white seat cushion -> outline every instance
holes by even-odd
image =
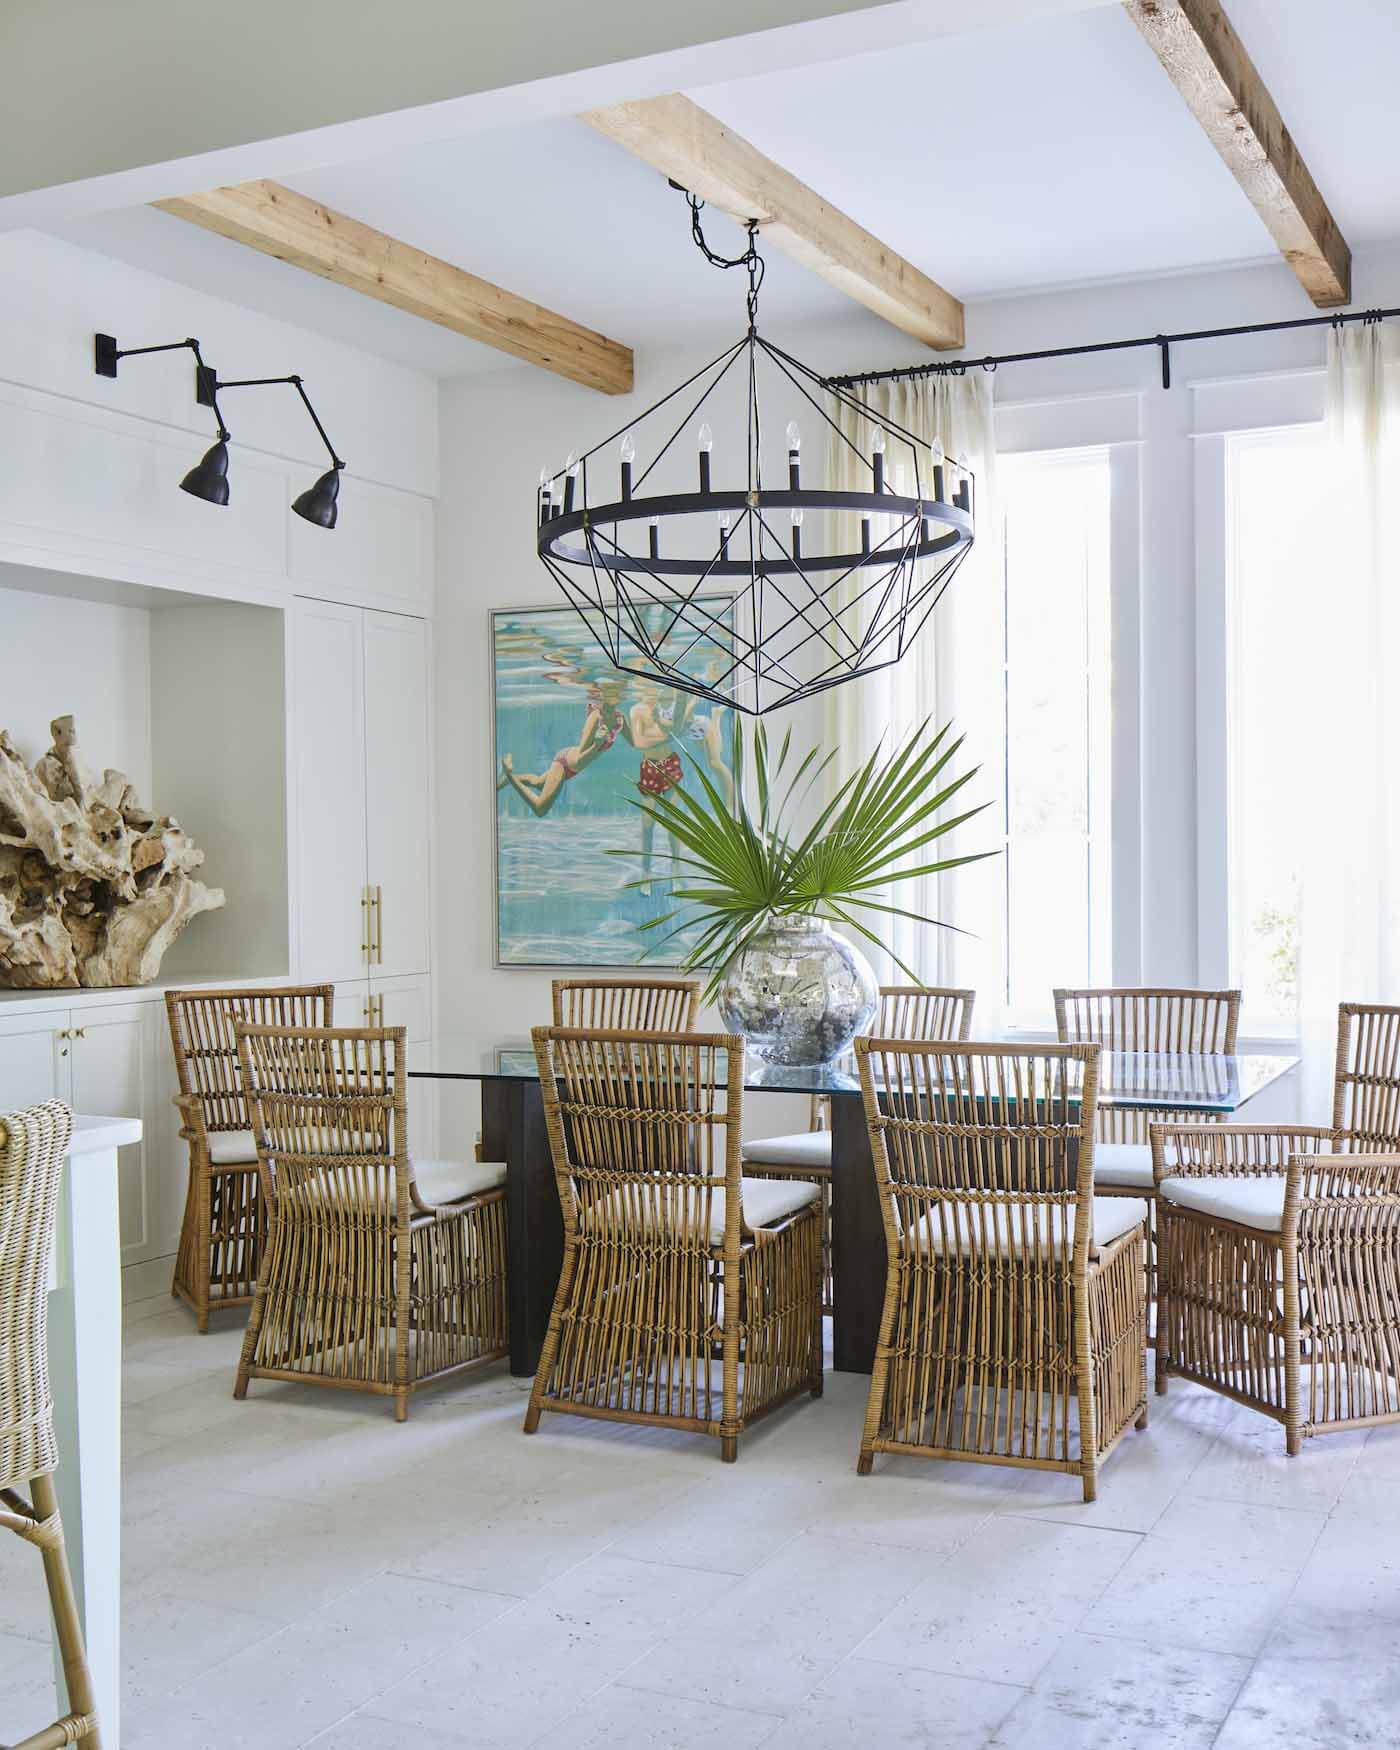
[[[209,1135],[209,1156],[212,1165],[226,1165],[256,1163],[257,1153],[252,1130],[226,1132],[214,1132]]]
[[[423,1160],[413,1158],[411,1164],[414,1179],[421,1202],[434,1206],[447,1204],[497,1188],[505,1184],[507,1171],[505,1163],[477,1161]]]
[[[819,1199],[821,1194],[818,1184],[792,1179],[753,1179],[745,1177],[740,1180],[744,1230],[748,1231],[773,1225]],[[603,1215],[612,1220],[621,1200],[624,1206],[640,1209],[649,1226],[651,1216],[664,1210],[681,1189],[672,1185],[657,1189],[642,1185],[638,1189],[614,1190],[582,1214],[582,1227],[596,1226]],[[713,1189],[710,1199],[707,1243],[712,1246],[723,1245],[726,1210],[726,1191],[721,1187]],[[691,1202],[705,1195],[702,1189],[683,1191]]]
[[[257,1163],[257,1153],[252,1130],[211,1133],[209,1137],[209,1153],[212,1166]],[[372,1132],[362,1132],[359,1138],[359,1149],[366,1153],[380,1152],[381,1146]]]
[[[743,1160],[749,1163],[831,1171],[832,1160],[830,1131],[809,1131],[790,1135],[760,1139],[742,1144],[741,1155]]]
[[[1153,1190],[1153,1167],[1150,1147],[1145,1144],[1095,1143],[1093,1157],[1093,1176],[1095,1185],[1126,1187],[1146,1191]]]
[[[1264,1177],[1233,1175],[1174,1176],[1164,1179],[1159,1189],[1161,1198],[1180,1207],[1264,1231],[1281,1232],[1285,1186],[1285,1179],[1281,1174]]]
[[[950,1248],[960,1253],[971,1252],[975,1239],[977,1251],[1007,1252],[1013,1238],[1016,1252],[1030,1251],[1022,1236],[1034,1239],[1038,1233],[1052,1244],[1072,1246],[1074,1234],[1073,1210],[1063,1205],[979,1207],[965,1203],[950,1203],[914,1225],[905,1236],[915,1250],[942,1253]],[[1133,1228],[1147,1221],[1149,1203],[1142,1199],[1111,1197],[1093,1199],[1092,1250],[1102,1250]]]

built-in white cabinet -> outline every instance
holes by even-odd
[[[423,976],[429,971],[430,851],[430,681],[427,624],[417,618],[300,599],[293,610],[294,853],[299,971],[303,979]]]
[[[0,1110],[12,1110],[55,1097],[83,1114],[142,1119],[143,1139],[120,1150],[119,1210],[123,1265],[131,1265],[173,1253],[177,1245],[184,1198],[184,1146],[178,1136],[179,1121],[170,1102],[176,1088],[163,1002],[146,1000],[0,1015]]]

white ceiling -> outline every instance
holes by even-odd
[[[1275,257],[1271,240],[1127,16],[1114,5],[1051,20],[966,34],[700,89],[690,95],[961,297],[972,300],[1024,290]],[[578,122],[553,120],[399,151],[386,157],[285,178],[307,194],[639,348],[737,333],[742,324],[742,286],[706,267],[689,241],[684,204],[662,179]],[[1400,237],[1400,181],[1394,174],[1394,93],[1400,77],[1400,5],[1383,0],[1231,0],[1230,13],[1353,248]],[[59,233],[72,241],[425,369],[452,375],[509,367],[504,356],[153,211],[142,208],[69,224]],[[882,324],[774,252],[763,297],[770,322],[833,316],[849,322],[853,341]],[[716,242],[738,248],[738,230],[716,219]]]

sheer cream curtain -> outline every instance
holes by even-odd
[[[976,535],[972,550],[910,650],[897,666],[827,692],[826,740],[839,750],[832,769],[836,783],[849,774],[883,737],[886,748],[899,745],[926,717],[966,738],[944,775],[981,768],[948,810],[953,814],[984,800],[991,805],[953,834],[928,848],[937,857],[993,850],[997,857],[897,887],[894,902],[958,928],[957,932],[885,917],[878,931],[926,983],[976,988],[975,1033],[984,1037],[999,1025],[1005,990],[1004,951],[1004,646],[1000,519],[996,490],[991,376],[979,371],[965,376],[936,376],[867,386],[854,396],[874,414],[928,441],[937,436],[949,458],[964,457],[975,478]],[[827,477],[830,486],[869,490],[870,474],[859,458],[869,453],[872,429],[858,411],[831,395],[827,411],[849,443],[828,432]],[[898,477],[897,445],[892,444],[886,456],[893,490],[914,492],[914,481]],[[904,976],[887,955],[871,955],[881,980],[902,981]],[[853,517],[846,538],[854,546],[860,538]],[[920,457],[927,481],[930,457]]]
[[[1400,1002],[1400,328],[1376,323],[1330,331],[1327,400],[1329,465],[1305,514],[1328,517],[1336,536],[1329,574],[1320,579],[1309,636],[1310,678],[1308,697],[1297,702],[1308,718],[1308,767],[1298,788],[1296,828],[1302,843],[1299,915],[1299,989],[1307,1117],[1329,1114],[1337,1003],[1341,1000]]]

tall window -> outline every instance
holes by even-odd
[[[1054,986],[1092,984],[1111,980],[1110,802],[1110,458],[1105,449],[1007,456],[997,464],[1005,512],[1005,652],[1007,875],[1007,1019],[1013,1024],[1045,1024]]]
[[[1297,508],[1325,498],[1324,436],[1320,425],[1275,431],[1234,434],[1226,442],[1228,648],[1227,652],[1228,834],[1230,979],[1245,992],[1244,1026],[1249,1032],[1291,1032],[1297,1025],[1298,888],[1300,835],[1311,830],[1308,799],[1300,793],[1303,741],[1315,712],[1327,708],[1308,694],[1307,613],[1325,610],[1325,517],[1297,515]]]

